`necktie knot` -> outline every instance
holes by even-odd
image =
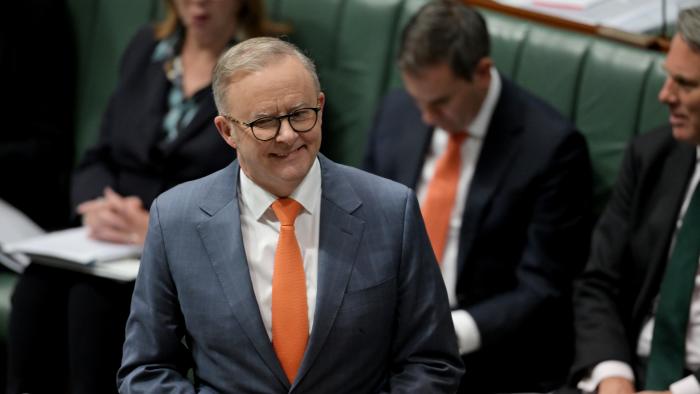
[[[299,213],[302,207],[300,203],[293,199],[289,198],[280,198],[271,204],[271,208],[280,222],[282,226],[294,226],[295,220]]]

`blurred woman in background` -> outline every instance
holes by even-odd
[[[204,176],[229,164],[236,157],[218,134],[213,122],[216,111],[210,86],[212,70],[220,54],[236,42],[249,37],[285,33],[286,27],[266,21],[262,0],[167,0],[165,18],[158,24],[142,28],[131,41],[122,58],[118,83],[103,116],[97,144],[86,152],[73,176],[71,202],[93,238],[112,242],[143,244],[148,224],[148,207],[158,194],[182,182]],[[13,296],[9,330],[8,393],[116,393],[116,373],[120,364],[125,323],[128,316],[133,283],[122,283],[32,263],[21,276]]]

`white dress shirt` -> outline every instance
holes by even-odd
[[[240,170],[238,195],[242,236],[252,284],[263,322],[269,338],[272,339],[272,282],[275,253],[279,236],[279,221],[270,207],[277,197],[258,186]],[[309,326],[311,333],[316,302],[321,194],[321,169],[317,158],[299,187],[289,196],[303,206],[295,222],[295,233],[302,255],[306,280],[306,286]]]
[[[688,326],[686,336],[686,367],[690,370],[694,370],[700,367],[700,272],[696,272],[695,286],[692,294]],[[614,360],[609,360],[597,364],[588,376],[578,383],[578,387],[586,393],[591,393],[595,392],[599,383],[604,379],[610,377],[622,377],[634,381],[634,374],[631,366],[623,362]],[[669,260],[675,243],[675,237],[682,224],[682,222],[694,191],[700,180],[700,146],[696,150],[696,166],[678,216],[671,246],[668,256]],[[648,357],[650,353],[654,321],[654,315],[651,315],[643,327],[638,338],[637,353],[640,357]],[[700,384],[694,376],[690,375],[672,384],[670,389],[673,394],[700,394]]]
[[[456,291],[458,276],[458,269],[457,262],[459,246],[459,237],[466,200],[483,142],[489,126],[493,112],[501,92],[501,80],[497,71],[492,67],[490,85],[486,96],[478,114],[469,125],[465,125],[465,130],[469,131],[469,136],[461,146],[461,166],[456,199],[451,215],[447,239],[441,267],[442,274],[447,290],[450,304],[453,308],[457,306]],[[416,188],[419,201],[423,202],[427,192],[427,187],[434,174],[437,161],[446,149],[449,136],[448,132],[440,128],[436,128],[433,134],[430,147]],[[452,316],[458,340],[460,353],[464,354],[477,350],[480,346],[480,335],[477,325],[469,313],[465,310],[453,310]]]

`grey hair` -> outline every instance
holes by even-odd
[[[231,83],[250,73],[258,71],[271,64],[279,61],[288,56],[296,57],[302,64],[308,72],[312,79],[317,93],[321,92],[319,79],[313,61],[301,52],[299,48],[292,44],[278,38],[268,37],[258,37],[249,39],[239,43],[226,51],[219,59],[213,71],[212,86],[215,103],[219,114],[226,113],[226,92]]]
[[[684,9],[679,14],[677,24],[677,30],[686,43],[696,52],[700,52],[700,7],[694,7],[692,8]]]

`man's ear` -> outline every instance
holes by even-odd
[[[489,57],[488,56],[480,59],[477,64],[475,68],[475,74],[476,74],[483,77],[487,75],[488,73],[490,76],[490,70],[493,65],[493,60]]]
[[[480,59],[476,65],[474,72],[474,80],[482,87],[486,88],[490,85],[491,79],[491,71],[490,71],[493,66],[493,60],[488,56]]]
[[[323,109],[325,104],[325,95],[323,92],[319,92],[318,99],[318,104],[321,109]]]
[[[217,129],[219,133],[226,143],[230,146],[236,149],[236,143],[234,134],[235,132],[230,122],[226,120],[227,119],[220,115],[214,118],[214,122]]]

